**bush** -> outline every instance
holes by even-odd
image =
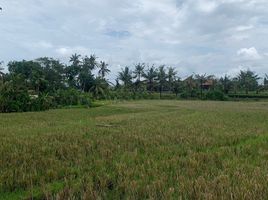
[[[205,99],[210,100],[217,100],[224,101],[228,100],[228,97],[226,96],[225,95],[223,92],[219,91],[215,90],[217,91],[210,91],[206,93],[205,98]]]
[[[198,98],[198,94],[196,90],[192,89],[194,90],[188,91],[186,91],[181,94],[180,97],[184,99]]]
[[[41,94],[39,95],[31,95],[30,98],[31,96],[30,109],[32,111],[42,111],[47,110],[52,107],[52,98],[46,94]]]
[[[10,82],[6,82],[1,86],[0,91],[0,111],[3,112],[24,112],[29,110],[30,104],[30,97],[24,84],[16,84],[16,82],[14,81],[8,81]]]
[[[11,112],[19,112],[36,111],[40,111],[49,109],[51,106],[51,99],[46,95],[30,95],[28,90],[27,89],[27,88],[23,83],[19,84],[13,81],[10,81],[3,84],[0,89],[0,112],[8,113]]]
[[[81,92],[75,89],[60,89],[62,90],[58,90],[52,95],[53,97],[53,107],[57,107],[75,105],[82,105],[90,107],[92,103],[92,96],[88,93]]]

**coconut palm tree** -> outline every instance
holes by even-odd
[[[3,65],[3,61],[1,61],[0,64],[0,82],[3,83],[4,79],[3,81],[4,77],[4,72],[1,72],[5,69],[1,66]]]
[[[221,77],[219,81],[222,87],[224,93],[227,94],[228,94],[231,88],[232,82],[229,76],[225,75],[224,77]]]
[[[97,77],[93,82],[92,87],[91,85],[90,91],[94,96],[96,98],[105,97],[105,95],[107,92],[108,85],[106,81],[100,77]]]
[[[130,69],[128,69],[130,68],[126,66],[120,73],[119,71],[118,78],[121,82],[122,81],[125,87],[130,87],[132,84],[132,73]]]
[[[255,73],[255,72],[248,70],[245,71],[240,71],[239,75],[236,77],[238,78],[240,87],[245,90],[245,91],[247,95],[249,91],[251,91],[256,90],[258,86],[258,80],[261,78],[256,74]]]
[[[108,68],[108,64],[103,61],[101,61],[99,65],[99,69],[98,73],[101,78],[104,79],[105,79],[105,76],[111,72]]]
[[[142,74],[142,77],[146,79],[145,80],[147,84],[147,89],[152,93],[155,86],[155,84],[157,76],[157,71],[154,66],[151,66],[151,68],[150,66],[146,72]]]
[[[265,88],[267,88],[268,86],[268,74],[265,74],[264,83]]]
[[[77,67],[77,65],[78,67],[81,62],[80,59],[81,55],[74,53],[76,54],[71,55],[70,60],[69,60],[72,64],[72,65]]]
[[[77,85],[77,78],[79,74],[81,69],[80,70],[81,64],[80,66],[81,62],[80,59],[81,55],[75,54],[73,54],[70,58],[69,63],[70,61],[71,65],[66,67],[66,76],[68,80],[68,83],[70,87],[77,87],[78,83]]]
[[[165,85],[167,81],[168,76],[167,75],[165,70],[165,66],[164,65],[160,65],[162,66],[159,66],[157,79],[158,79],[159,88],[160,100],[162,97],[162,93]]]
[[[140,82],[141,80],[141,78],[144,72],[145,64],[143,63],[137,63],[139,64],[135,65],[135,69],[133,73],[134,73],[134,78],[137,78],[137,82]]]
[[[176,75],[177,73],[175,69],[176,68],[170,67],[169,66],[167,75],[168,81],[169,91],[171,92],[173,89],[174,82],[176,79]]]

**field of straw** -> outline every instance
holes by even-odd
[[[26,113],[0,114],[0,199],[132,199],[268,199],[268,102],[228,102],[148,100],[113,103],[100,107],[87,109],[79,108],[55,110],[36,113]]]

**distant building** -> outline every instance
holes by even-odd
[[[213,89],[214,84],[214,80],[210,79],[208,80],[206,80],[202,85],[202,89],[207,90],[211,89],[212,87]]]

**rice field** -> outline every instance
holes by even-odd
[[[53,110],[44,112],[28,113],[0,114],[0,199],[138,199],[268,199],[268,102],[228,102],[148,100],[146,101],[131,101],[112,103],[99,107],[87,109],[82,108]]]

